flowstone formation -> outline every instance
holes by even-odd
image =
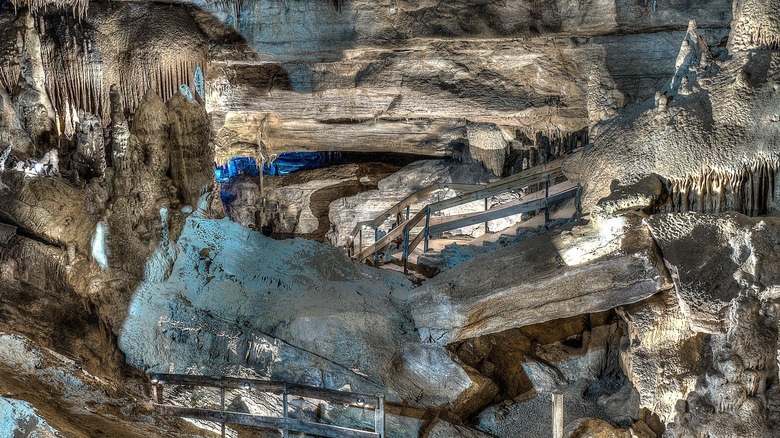
[[[777,114],[779,73],[777,51],[773,49],[771,30],[777,15],[764,14],[752,15],[751,8],[773,8],[768,2],[739,2],[735,19],[736,26],[729,37],[729,51],[711,50],[702,38],[695,21],[690,23],[675,63],[675,73],[664,89],[657,92],[654,101],[628,107],[616,117],[597,124],[591,132],[593,146],[583,154],[581,173],[586,188],[585,205],[590,206],[609,194],[611,188],[620,187],[624,194],[612,197],[605,207],[611,210],[645,206],[630,199],[631,195],[653,197],[657,208],[673,213],[690,211],[709,212],[737,211],[750,215],[762,215],[777,208],[775,177],[777,171],[779,134]],[[649,177],[657,177],[664,184],[660,190],[649,192],[640,183]],[[749,33],[756,28],[763,29],[755,34]],[[613,147],[618,142],[622,147]]]

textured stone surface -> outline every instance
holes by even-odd
[[[610,245],[589,247],[576,240],[576,248],[567,247],[565,235],[545,235],[528,238],[520,245],[499,250],[491,254],[478,256],[460,265],[460,269],[447,271],[428,282],[415,296],[412,311],[417,326],[424,340],[442,344],[508,329],[584,313],[601,311],[642,300],[670,286],[661,267],[650,236],[640,225],[635,222],[623,228],[610,229],[605,226],[576,229],[570,233],[580,233],[597,242],[607,238]],[[570,257],[563,251],[583,248],[584,252]],[[515,272],[512,276],[496,275],[508,271]]]
[[[736,44],[728,55],[709,49],[693,22],[681,45],[674,72],[665,86],[659,89],[655,101],[632,105],[610,120],[595,125],[592,130],[593,146],[585,154],[582,179],[587,188],[584,200],[586,211],[617,186],[632,186],[644,177],[655,174],[665,178],[669,194],[661,208],[674,212],[697,211],[702,212],[739,211],[751,215],[763,214],[776,208],[774,178],[779,157],[776,145],[780,139],[776,110],[778,102],[777,84],[780,80],[777,51],[763,50],[760,41],[748,45]],[[730,41],[745,41],[741,30],[730,35]],[[760,20],[748,14],[744,19],[753,23]],[[634,187],[634,191],[643,191],[646,187]],[[632,196],[627,189],[626,196]]]
[[[470,376],[439,346],[421,345],[404,310],[408,286],[401,275],[377,272],[351,262],[333,248],[305,240],[276,241],[227,221],[190,219],[175,250],[171,249],[166,262],[150,265],[149,281],[141,285],[134,297],[119,342],[130,363],[152,371],[194,372],[209,375],[251,375],[260,377],[370,393],[387,392],[390,399],[397,402],[403,400],[424,406],[436,406],[450,402],[462,404],[486,391],[490,395],[491,383],[479,375]]]

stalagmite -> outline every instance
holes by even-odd
[[[129,132],[128,124],[125,118],[120,94],[116,85],[112,85],[110,89],[110,99],[112,135],[112,162],[116,164],[121,159],[125,157],[128,146]]]
[[[14,94],[14,105],[26,130],[31,136],[36,147],[46,146],[44,145],[52,139],[44,137],[55,131],[54,114],[54,109],[48,97],[46,86],[46,77],[43,62],[41,58],[41,42],[32,16],[26,16],[24,36],[20,40],[22,46],[17,48],[21,51],[21,69],[20,80],[21,92]]]
[[[74,161],[81,164],[86,167],[81,169],[82,177],[88,179],[94,176],[104,178],[107,165],[102,126],[99,118],[91,114],[80,112],[79,117],[80,122],[77,127],[77,150],[73,157]]]
[[[487,169],[491,170],[495,174],[500,176],[502,174],[504,163],[508,150],[508,143],[500,129],[496,125],[480,123],[467,123],[467,135],[469,142],[469,151],[472,158],[483,163]]]
[[[170,167],[169,128],[167,109],[164,102],[153,90],[149,89],[141,100],[133,120],[132,132],[139,140],[147,155],[147,163],[152,171],[159,176],[166,175]]]

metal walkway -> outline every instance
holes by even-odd
[[[385,438],[385,409],[383,396],[370,395],[325,389],[311,386],[271,381],[251,379],[172,374],[152,374],[151,378],[154,409],[159,415],[183,417],[220,423],[223,438],[225,434],[225,424],[232,424],[272,429],[282,430],[285,438],[290,431],[331,438]],[[374,411],[374,431],[367,431],[302,420],[290,417],[288,411],[288,399],[289,395],[320,400],[335,404]],[[263,416],[225,410],[225,390],[240,390],[265,393],[282,394],[282,417]],[[177,406],[164,403],[163,396],[165,385],[220,388],[220,410]]]
[[[431,236],[442,232],[522,213],[544,210],[546,223],[549,216],[549,207],[573,198],[577,198],[577,211],[579,211],[580,186],[567,181],[555,185],[557,179],[563,177],[562,165],[563,159],[557,159],[486,185],[436,184],[414,193],[395,205],[373,220],[357,223],[350,237],[349,255],[360,261],[373,257],[378,263],[378,253],[386,248],[396,239],[403,238],[403,258],[404,272],[408,274],[408,262],[410,253],[423,241],[424,251],[428,252],[428,240]],[[489,209],[487,205],[487,198],[511,191],[518,190],[537,184],[545,186],[543,190],[524,196],[516,201]],[[454,197],[426,205],[410,219],[410,205],[440,190],[451,190],[462,193]],[[431,214],[485,198],[486,204],[485,211],[456,215],[435,217]],[[363,231],[374,229],[375,242],[363,248]],[[380,238],[377,229],[387,221],[396,218],[391,230]],[[405,219],[399,216],[405,211]],[[413,230],[417,230],[417,234],[413,236]]]

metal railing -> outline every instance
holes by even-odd
[[[544,210],[546,223],[549,219],[549,207],[572,198],[578,198],[581,191],[580,187],[569,182],[553,185],[556,179],[563,176],[562,166],[563,160],[557,159],[489,184],[476,186],[476,188],[451,198],[427,205],[410,218],[409,213],[409,205],[446,185],[438,184],[417,192],[389,209],[386,213],[372,221],[359,222],[356,226],[351,237],[354,246],[355,236],[359,236],[359,246],[356,252],[353,247],[349,254],[354,258],[361,261],[373,255],[376,260],[378,252],[384,249],[401,236],[403,240],[403,259],[404,272],[408,274],[408,262],[410,253],[418,246],[420,242],[424,242],[424,251],[428,251],[428,239],[434,234],[475,224],[531,211]],[[432,217],[433,213],[491,197],[510,191],[524,188],[536,184],[544,184],[544,190],[524,197],[518,202],[492,209],[486,205],[485,211],[445,217]],[[374,243],[364,248],[362,244],[362,233],[364,229],[373,228],[376,238],[378,227],[389,217],[402,211],[406,208],[406,219],[382,237],[375,239]],[[420,229],[416,236],[412,237],[412,229]]]
[[[184,417],[220,423],[223,438],[225,434],[225,424],[232,424],[282,430],[286,438],[291,431],[332,438],[385,438],[385,418],[384,397],[380,396],[333,390],[303,385],[253,379],[172,374],[152,374],[151,378],[154,409],[160,415]],[[290,417],[288,410],[288,395],[320,400],[336,404],[363,409],[374,410],[374,431],[367,431],[308,421]],[[282,395],[282,417],[264,416],[225,410],[225,389],[237,389]],[[220,410],[169,405],[163,402],[164,385],[194,386],[220,388]]]

